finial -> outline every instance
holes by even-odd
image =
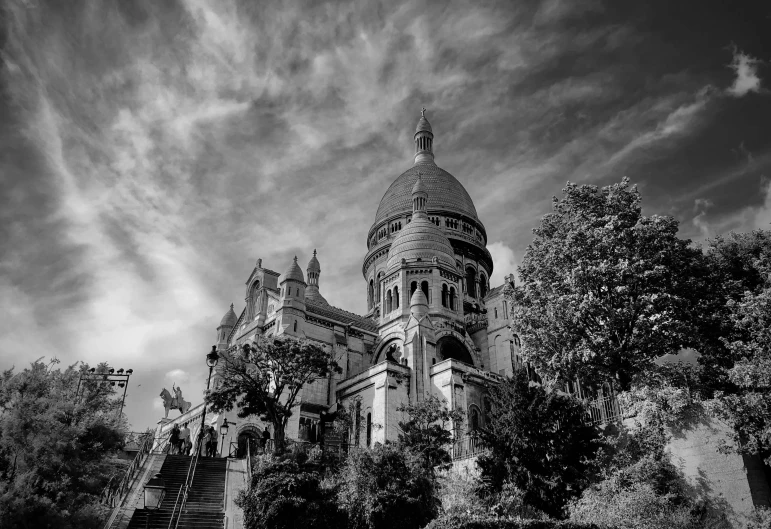
[[[261,268],[262,263],[262,259],[260,258],[259,258],[256,263],[258,268]]]
[[[234,308],[234,303],[231,303],[230,308],[232,311]]]
[[[424,107],[422,107],[421,114],[422,112],[422,117],[425,117],[425,113],[427,109]]]
[[[294,262],[297,262],[298,259],[297,256],[294,256]]]
[[[316,257],[317,253],[316,249],[314,249],[313,252],[313,256]]]

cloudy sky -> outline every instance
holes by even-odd
[[[304,265],[317,247],[322,268],[321,289],[331,304],[363,313],[367,297],[361,271],[367,231],[386,187],[412,163],[412,134],[423,105],[434,128],[436,162],[465,184],[486,227],[495,264],[494,285],[520,261],[535,225],[567,181],[604,185],[628,176],[642,190],[646,213],[674,215],[681,223],[681,235],[698,241],[729,231],[768,227],[771,220],[771,77],[771,8],[767,2],[669,1],[633,2],[574,1],[368,2],[189,0],[78,1],[5,0],[0,15],[0,368],[21,367],[40,356],[134,368],[126,412],[137,430],[161,418],[159,393],[162,386],[180,383],[188,400],[199,402],[206,375],[204,355],[215,340],[215,328],[231,302],[242,310],[246,280],[257,259],[281,273],[296,254]]]

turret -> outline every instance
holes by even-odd
[[[320,294],[319,285],[319,281],[321,270],[319,261],[317,258],[317,252],[314,248],[313,256],[309,262],[306,269],[308,279],[308,283],[305,295],[306,299],[323,304],[328,304],[325,298]]]
[[[431,126],[425,116],[426,109],[423,107],[421,114],[422,114],[417,126],[414,138],[416,150],[415,159],[415,164],[422,163],[434,164],[433,143],[433,134]]]
[[[231,302],[230,308],[223,317],[217,329],[217,337],[218,349],[223,350],[227,349],[229,335],[237,323],[237,316],[234,311],[234,306]]]

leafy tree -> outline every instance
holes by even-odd
[[[434,467],[451,462],[451,455],[447,449],[453,441],[450,425],[461,423],[465,414],[460,410],[452,410],[448,408],[445,401],[441,401],[438,397],[432,395],[413,405],[403,405],[396,410],[407,414],[409,420],[399,422],[400,431],[398,438],[399,444],[418,455],[427,470],[433,471]]]
[[[552,213],[545,215],[526,251],[519,273],[522,285],[514,290],[513,319],[522,339],[524,355],[535,364],[540,373],[572,379],[579,377],[585,384],[613,381],[622,389],[627,389],[635,375],[651,365],[654,359],[668,353],[674,353],[694,341],[694,315],[704,288],[704,279],[692,271],[701,254],[677,237],[678,222],[670,216],[642,216],[640,194],[625,178],[621,183],[601,188],[567,183],[561,199],[554,197]]]
[[[341,471],[338,503],[348,516],[348,528],[353,529],[418,529],[423,527],[438,514],[439,502],[436,496],[434,481],[415,455],[393,444],[382,445],[378,444],[371,450],[352,450],[349,455]]]
[[[235,503],[243,509],[246,529],[293,529],[300,526],[309,529],[326,529],[332,527],[345,527],[345,513],[339,510],[335,502],[336,488],[334,484],[323,479],[320,469],[295,458],[289,457],[275,460],[269,460],[256,466],[249,489],[240,492]]]
[[[286,426],[294,408],[299,404],[297,398],[303,387],[334,373],[342,373],[341,369],[326,351],[308,340],[301,340],[286,336],[271,338],[259,337],[251,344],[245,344],[231,353],[223,354],[217,371],[218,382],[206,397],[206,401],[215,411],[230,410],[237,405],[239,418],[257,414],[264,420],[270,421],[274,428],[275,449],[280,452],[284,447]]]
[[[77,396],[79,374],[88,368],[71,366],[64,370],[55,369],[56,360],[46,364],[38,359],[28,368],[16,373],[11,369],[0,374],[0,526],[10,528],[95,528],[103,525],[108,510],[99,503],[100,494],[111,477],[120,471],[120,464],[108,455],[122,446],[125,435],[125,422],[119,415],[120,399],[114,398],[114,390],[108,383],[94,380],[84,381]],[[99,370],[107,370],[103,364]]]
[[[552,516],[560,517],[568,501],[578,495],[590,482],[596,471],[596,460],[603,445],[598,429],[586,423],[586,411],[580,402],[565,394],[529,383],[524,373],[519,371],[504,383],[490,387],[490,394],[492,406],[487,426],[479,434],[490,452],[480,455],[478,461],[484,485],[483,495],[499,494],[507,482],[524,493],[523,499],[525,503]]]

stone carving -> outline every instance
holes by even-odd
[[[178,409],[183,414],[189,410],[191,406],[191,402],[183,400],[182,393],[182,389],[173,385],[174,397],[172,397],[171,393],[165,388],[161,391],[160,395],[164,402],[165,414],[165,418],[168,418],[169,409]]]

